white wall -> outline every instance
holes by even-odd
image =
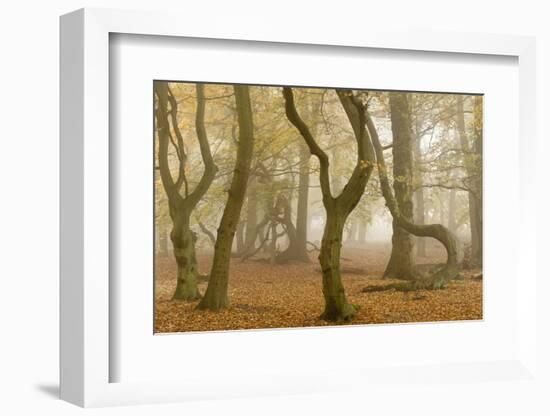
[[[174,1],[114,0],[110,1],[20,0],[3,3],[0,15],[1,46],[0,51],[0,121],[0,164],[2,183],[0,258],[0,314],[2,325],[2,340],[0,344],[0,413],[8,415],[33,414],[38,410],[47,414],[74,414],[82,410],[53,399],[57,389],[58,307],[58,16],[83,6],[150,9],[177,9],[188,13],[190,19],[202,18],[212,13],[227,15],[245,13],[256,19],[268,19],[280,22],[282,31],[289,24],[305,25],[309,21],[326,22],[327,31],[344,21],[353,25],[384,24],[447,30],[536,35],[538,39],[539,132],[541,137],[547,135],[542,123],[550,116],[550,104],[541,96],[550,93],[550,27],[544,1],[415,0],[409,1],[334,0],[309,2],[296,0],[260,1]],[[541,392],[517,389],[502,384],[477,390],[463,385],[456,385],[454,399],[445,405],[442,398],[450,391],[439,385],[428,391],[418,390],[412,397],[396,398],[390,392],[384,397],[349,397],[344,393],[314,397],[298,397],[168,405],[153,410],[149,407],[108,409],[98,410],[99,414],[147,414],[154,411],[172,414],[199,412],[203,414],[279,414],[283,412],[320,414],[349,413],[392,414],[406,400],[410,405],[410,414],[533,414],[547,413],[532,399]],[[543,155],[549,151],[548,141],[540,140],[538,172],[533,172],[533,178],[549,177],[540,166],[548,164]],[[548,221],[541,208],[540,227],[548,231]],[[549,317],[547,302],[540,310]],[[548,353],[548,335],[542,335]],[[549,290],[547,284],[538,291]]]

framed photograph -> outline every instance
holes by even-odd
[[[83,9],[61,17],[61,398],[84,407],[286,394],[395,389],[399,391],[424,383],[536,382],[536,284],[533,183],[530,179],[535,149],[535,44],[533,38],[499,35],[379,31],[345,26],[330,37],[319,27],[305,33],[295,28],[243,25],[239,35],[227,21],[211,26],[168,13]]]

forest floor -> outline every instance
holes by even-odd
[[[201,311],[195,309],[198,302],[184,302],[171,300],[175,285],[175,262],[172,256],[157,257],[155,291],[156,302],[155,332],[176,332],[245,329],[303,327],[333,325],[319,319],[324,303],[322,292],[321,272],[316,256],[312,255],[312,264],[297,264],[274,265],[256,260],[242,262],[238,259],[232,259],[230,273],[229,292],[230,308],[219,312]],[[452,281],[445,289],[432,291],[398,292],[394,290],[367,293],[361,292],[364,287],[376,285],[385,285],[395,281],[381,278],[390,253],[389,244],[371,244],[361,247],[344,247],[342,265],[344,285],[348,302],[359,305],[360,309],[352,324],[374,324],[482,319],[482,281],[474,279],[480,270],[462,270],[463,280]],[[444,252],[430,247],[429,258],[417,258],[417,263],[431,263],[444,261]],[[199,269],[202,274],[208,274],[211,259],[211,255],[198,255]],[[206,289],[207,282],[200,282],[199,287],[202,294]]]

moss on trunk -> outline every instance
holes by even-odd
[[[172,299],[190,301],[200,299],[201,296],[197,286],[198,271],[195,250],[195,237],[189,228],[182,230],[181,227],[179,231],[173,230],[172,235],[172,240],[174,248],[174,254],[177,265],[177,283],[175,291]]]
[[[343,322],[352,320],[356,313],[356,308],[347,302],[344,288],[341,277],[340,260],[343,232],[346,217],[336,211],[329,211],[327,214],[327,221],[325,228],[320,250],[319,259],[323,276],[323,293],[325,301],[325,308],[320,319],[336,322]]]

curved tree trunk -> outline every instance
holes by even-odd
[[[167,82],[155,81],[154,87],[157,98],[156,125],[159,140],[158,161],[161,180],[168,199],[169,210],[173,225],[170,236],[173,244],[173,252],[177,263],[176,284],[173,299],[184,300],[195,300],[201,297],[197,287],[197,277],[198,273],[195,255],[195,237],[190,228],[190,217],[193,210],[209,188],[214,179],[217,169],[211,154],[204,123],[205,107],[204,86],[200,84],[196,84],[197,102],[195,128],[204,165],[204,172],[198,184],[191,193],[187,187],[185,167],[187,157],[183,143],[183,138],[178,127],[177,112],[177,100],[171,95]],[[168,155],[169,143],[173,143],[178,159],[178,176],[176,182],[172,177]],[[172,141],[170,125],[170,118],[176,139]],[[185,196],[180,195],[180,189],[185,183]]]
[[[400,290],[431,289],[439,289],[444,287],[448,281],[457,277],[459,273],[458,264],[458,257],[455,237],[447,228],[440,224],[418,225],[413,223],[401,214],[397,201],[394,196],[388,179],[382,146],[381,146],[375,126],[367,112],[367,124],[377,158],[380,183],[383,196],[394,220],[397,224],[408,232],[419,237],[431,237],[437,239],[445,248],[447,252],[447,260],[446,265],[431,276],[419,277],[412,281],[399,284],[389,285],[373,290],[383,290],[387,288],[392,288]]]
[[[402,93],[389,93],[391,117],[391,122],[393,141],[392,151],[393,157],[393,169],[394,181],[393,185],[396,201],[401,215],[411,222],[413,218],[412,182],[412,137],[410,112],[406,94]],[[399,222],[394,219],[392,223],[393,228],[392,243],[392,250],[389,262],[384,273],[384,277],[411,280],[415,278],[413,254],[413,239],[409,232],[399,225]]]
[[[240,256],[241,261],[243,262],[257,254],[262,248],[265,249],[265,243],[268,237],[269,233],[269,226],[267,232],[263,232],[269,223],[270,215],[265,215],[263,219],[258,224],[256,228],[256,237],[260,240],[260,244],[256,249],[252,250],[244,246]]]
[[[213,233],[199,220],[197,222],[201,231],[205,234],[209,241],[212,245],[213,247],[215,244],[215,237]]]
[[[332,197],[328,155],[319,147],[310,130],[297,112],[292,89],[284,86],[283,93],[287,118],[298,130],[307,144],[311,154],[316,156],[319,161],[319,180],[325,209],[327,217],[319,255],[319,259],[323,276],[323,293],[325,301],[325,308],[320,318],[334,322],[351,320],[356,313],[356,308],[347,302],[340,272],[340,255],[344,225],[347,218],[360,201],[375,164],[375,158],[373,149],[365,129],[365,109],[363,103],[349,90],[336,90],[337,94],[352,127],[357,144],[357,163],[348,182],[339,193],[338,197]]]
[[[283,252],[277,254],[276,259],[276,263],[284,263],[293,261],[310,262],[306,247],[307,241],[303,245],[298,236],[298,231],[292,222],[290,201],[284,196],[280,195],[277,202],[276,213],[276,221],[280,223],[285,229],[288,240],[289,241],[288,246]],[[280,212],[283,216],[278,216]]]
[[[244,199],[250,172],[254,142],[253,131],[253,122],[252,111],[248,86],[236,85],[234,87],[237,110],[237,116],[239,128],[239,140],[235,168],[228,195],[228,199],[222,217],[218,231],[209,283],[204,296],[198,306],[199,309],[207,309],[215,311],[225,308],[229,305],[228,292],[229,270],[232,244]]]

